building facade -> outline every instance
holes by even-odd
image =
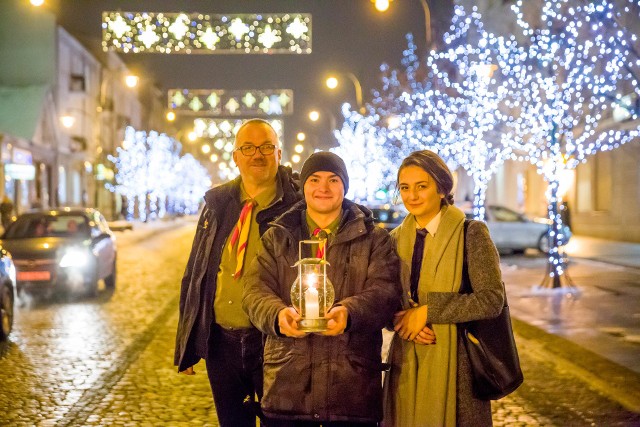
[[[0,15],[0,139],[0,178],[4,184],[0,192],[0,197],[8,196],[14,204],[15,213],[20,213],[32,207],[79,206],[97,207],[110,219],[118,218],[120,198],[108,190],[106,184],[113,182],[114,172],[108,159],[122,143],[126,126],[144,129],[164,130],[162,93],[149,82],[142,79],[136,87],[128,87],[124,79],[131,74],[122,60],[113,52],[92,51],[91,44],[82,42],[57,25],[54,15],[45,9],[29,7],[28,2],[10,0]]]

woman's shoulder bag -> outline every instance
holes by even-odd
[[[484,400],[497,400],[515,391],[523,383],[523,374],[520,367],[520,363],[511,325],[510,314],[505,292],[504,306],[500,315],[493,319],[479,320],[468,322],[458,325],[469,359],[473,376],[473,392],[476,398]],[[465,245],[463,267],[463,278],[460,293],[473,293],[468,272],[467,257],[467,229],[471,220],[465,220],[464,227]]]

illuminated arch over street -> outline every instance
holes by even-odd
[[[219,14],[105,11],[102,16],[103,50],[113,50],[125,53],[199,54],[308,54],[312,53],[311,34],[311,14],[289,13],[249,14]]]
[[[289,89],[232,90],[218,89],[169,89],[167,96],[169,109],[180,114],[192,114],[218,116],[276,116],[289,115],[293,113],[293,90]]]

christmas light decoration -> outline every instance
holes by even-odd
[[[349,104],[343,104],[342,113],[345,119],[342,128],[333,132],[338,142],[339,146],[330,150],[340,156],[344,161],[349,173],[350,186],[347,197],[360,202],[381,202],[375,197],[380,189],[387,191],[393,186],[394,176],[396,168],[389,160],[384,146],[385,138],[381,136],[376,124],[378,118],[374,116],[365,117],[355,111],[351,111]]]
[[[109,160],[114,163],[117,171],[114,184],[106,184],[106,188],[127,198],[127,217],[132,218],[136,217],[144,221],[172,213],[188,214],[195,213],[205,191],[212,185],[206,169],[190,155],[178,156],[181,148],[179,143],[166,135],[152,131],[148,133],[128,127],[125,132],[125,137],[122,147],[117,147],[117,156],[109,156]]]
[[[274,116],[289,115],[293,113],[293,91],[289,89],[247,90],[201,89],[169,89],[167,95],[169,109],[179,113],[218,116]]]
[[[105,51],[114,50],[125,53],[202,54],[229,53],[251,54],[272,53],[289,54],[308,54],[312,52],[311,33],[311,15],[294,13],[246,14],[220,14],[105,11],[102,16],[103,41],[102,46]]]
[[[549,184],[547,192],[548,214],[552,224],[549,235],[551,249],[548,258],[548,274],[542,286],[557,289],[565,286],[572,292],[572,285],[566,274],[566,265],[560,250],[565,238],[562,233],[562,221],[559,210],[560,200],[558,190],[564,171],[572,169],[595,153],[613,149],[640,136],[637,107],[620,102],[627,93],[639,94],[638,75],[640,64],[638,38],[620,23],[625,20],[637,23],[640,17],[638,0],[626,1],[629,6],[619,9],[613,1],[601,0],[589,2],[550,0],[542,2],[535,25],[530,24],[524,17],[523,2],[519,0],[511,7],[526,40],[523,52],[509,62],[511,92],[509,102],[514,115],[511,125],[514,132],[509,141],[517,154],[515,158],[532,163]],[[612,116],[613,104],[627,109],[631,123],[623,128]]]
[[[475,218],[484,219],[484,200],[489,180],[510,154],[511,147],[502,143],[501,134],[504,130],[507,117],[502,112],[508,84],[495,72],[501,69],[500,65],[512,55],[513,43],[485,32],[479,15],[475,10],[468,16],[462,6],[456,6],[450,32],[444,35],[445,46],[427,57],[425,67],[429,71],[428,78],[420,81],[416,77],[420,66],[412,37],[408,35],[408,47],[403,53],[404,76],[405,84],[400,83],[397,72],[390,73],[385,81],[386,91],[394,94],[384,103],[378,100],[388,117],[388,143],[395,147],[397,162],[416,150],[429,149],[439,154],[453,170],[461,166],[474,181],[473,213]],[[407,92],[396,94],[401,88],[406,88]]]

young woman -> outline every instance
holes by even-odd
[[[465,214],[452,204],[453,176],[443,160],[430,150],[415,151],[403,160],[398,172],[398,189],[403,202],[409,213],[401,225],[392,232],[401,261],[401,278],[403,289],[403,309],[396,314],[394,320],[395,335],[391,347],[389,359],[391,369],[385,380],[385,426],[405,427],[416,426],[484,426],[492,424],[490,401],[477,400],[473,395],[471,372],[465,350],[457,329],[458,323],[499,316],[503,306],[504,294],[497,251],[483,222],[470,221],[465,237],[464,228]],[[468,275],[473,293],[460,294],[465,253]]]

